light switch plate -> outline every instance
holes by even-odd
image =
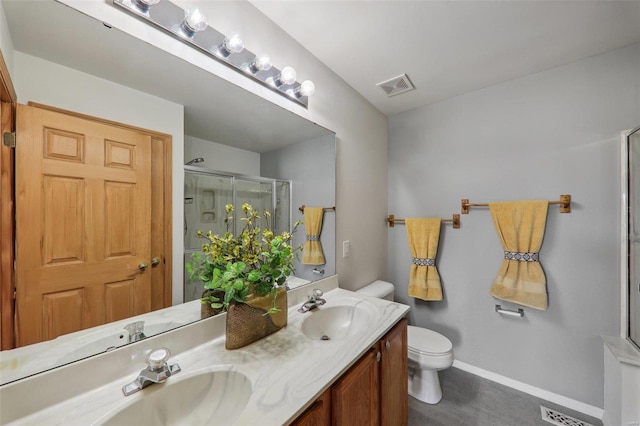
[[[343,258],[348,257],[350,254],[350,241],[346,240],[347,241],[343,241]]]

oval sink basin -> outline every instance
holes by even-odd
[[[312,310],[308,317],[303,320],[301,327],[302,332],[309,338],[313,340],[339,340],[359,334],[367,329],[373,317],[373,313],[361,305],[354,306],[343,306],[321,307]]]
[[[131,396],[132,402],[119,409],[115,413],[108,415],[101,424],[108,425],[194,425],[217,424],[233,424],[245,407],[250,398],[252,389],[250,380],[243,374],[235,371],[225,370],[209,371],[182,378],[178,377],[183,371],[169,378],[163,384],[153,384]]]

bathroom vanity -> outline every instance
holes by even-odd
[[[351,423],[353,416],[371,415],[372,423],[390,424],[407,423],[406,370],[406,305],[367,297],[337,288],[337,277],[332,277],[289,292],[288,326],[250,346],[231,351],[224,349],[225,315],[220,315],[69,365],[14,382],[0,387],[0,423],[77,425],[139,423],[169,424],[173,422],[192,423],[259,425]],[[168,378],[164,383],[151,385],[129,396],[123,396],[122,387],[134,380],[145,366],[144,359],[149,350],[166,347],[172,350],[169,364],[179,364],[181,371]],[[323,290],[326,304],[306,313],[296,311],[313,287]],[[360,398],[363,391],[369,398]]]
[[[341,424],[345,425],[358,424],[406,425],[408,421],[407,364],[407,319],[401,319],[384,337],[377,342],[345,373],[306,410],[293,424],[297,425],[320,425]]]

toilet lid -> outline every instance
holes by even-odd
[[[424,354],[441,354],[450,352],[452,349],[452,344],[450,340],[441,334],[429,329],[413,326],[408,326],[408,350],[414,352]]]

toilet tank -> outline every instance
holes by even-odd
[[[394,301],[394,287],[391,283],[381,280],[377,280],[366,286],[356,291],[356,292],[365,296],[372,297]]]

